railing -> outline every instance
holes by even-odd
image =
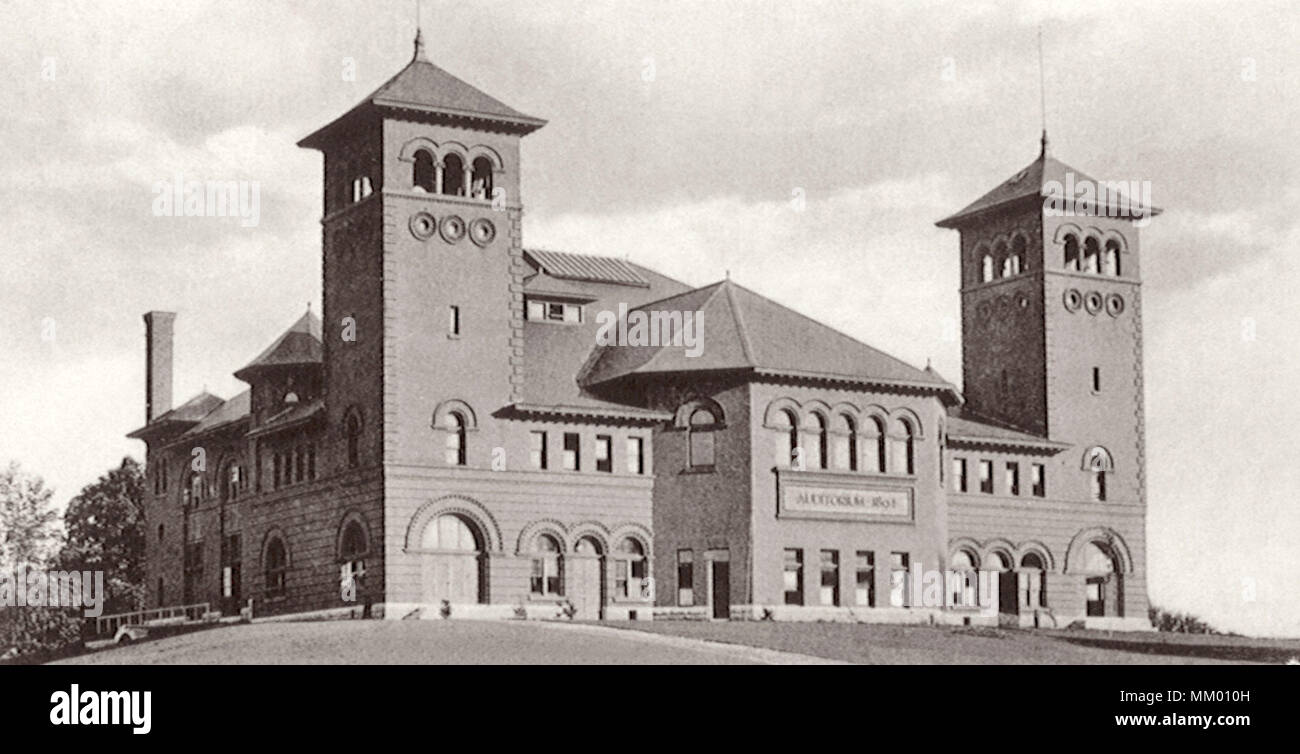
[[[180,617],[187,621],[199,621],[209,611],[210,603],[204,603],[149,609],[100,617],[96,619],[95,631],[98,636],[115,634],[122,625],[142,625],[155,620]]]

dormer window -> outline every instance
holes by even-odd
[[[580,324],[583,320],[583,308],[580,304],[569,302],[553,301],[538,299],[528,299],[527,304],[527,319],[531,321],[542,321],[572,324]]]

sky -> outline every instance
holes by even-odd
[[[1300,408],[1289,391],[1300,383],[1300,274],[1299,151],[1292,136],[1300,115],[1300,5],[1262,2],[994,2],[482,1],[425,0],[420,15],[432,61],[513,107],[550,122],[523,142],[524,245],[630,258],[697,286],[731,278],[910,362],[959,379],[957,234],[932,225],[1034,160],[1042,124],[1037,33],[1043,27],[1045,117],[1054,156],[1096,178],[1151,181],[1153,203],[1167,210],[1142,232],[1147,421],[1149,589],[1154,604],[1193,613],[1222,629],[1262,635],[1300,635],[1300,467],[1278,432],[1300,424]],[[0,99],[0,311],[6,357],[0,361],[0,462],[15,460],[53,485],[60,504],[143,444],[124,437],[144,420],[143,311],[176,310],[176,400],[206,389],[228,398],[246,387],[232,375],[320,298],[320,155],[294,143],[352,106],[408,62],[417,13],[413,2],[0,2],[0,60],[9,75]],[[256,181],[260,219],[155,217],[154,186],[179,173],[191,179]]]

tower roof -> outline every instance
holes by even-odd
[[[236,372],[234,376],[245,380],[259,370],[271,367],[286,366],[318,365],[322,363],[323,355],[321,320],[312,312],[308,311],[249,364]]]
[[[1090,209],[1103,209],[1111,205],[1122,209],[1126,217],[1156,216],[1163,210],[1153,206],[1142,207],[1106,182],[1097,180],[1048,154],[1046,135],[1044,133],[1041,153],[1037,159],[1011,177],[958,212],[937,222],[937,226],[945,228],[958,228],[971,218],[989,211],[1030,199],[1041,200],[1052,198],[1072,203],[1082,213]],[[1077,193],[1070,195],[1070,190],[1090,183],[1096,191],[1090,201],[1082,201]]]
[[[339,126],[370,113],[402,111],[449,120],[490,125],[495,128],[523,134],[531,132],[545,125],[546,121],[521,113],[433,64],[425,56],[422,34],[417,33],[414,57],[404,68],[346,113],[298,142],[298,146],[319,149],[327,142],[330,134]]]

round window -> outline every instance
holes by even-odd
[[[1089,292],[1085,299],[1085,307],[1090,314],[1096,314],[1102,309],[1103,301],[1101,294],[1097,292]]]
[[[421,211],[413,215],[410,219],[409,224],[409,228],[413,236],[422,241],[427,240],[435,233],[437,226],[435,218],[427,212]]]
[[[457,216],[452,215],[443,218],[441,222],[439,230],[444,240],[449,243],[456,243],[463,239],[466,233],[466,225],[464,220]]]
[[[479,246],[485,246],[491,243],[495,238],[496,232],[495,227],[491,221],[486,218],[478,218],[471,222],[469,228],[469,234],[472,241]]]
[[[1106,305],[1106,310],[1112,317],[1119,316],[1124,310],[1125,306],[1124,299],[1119,294],[1112,294],[1107,298]]]
[[[1072,312],[1077,311],[1082,305],[1082,296],[1078,290],[1074,289],[1069,289],[1064,293],[1063,300],[1065,308]]]

